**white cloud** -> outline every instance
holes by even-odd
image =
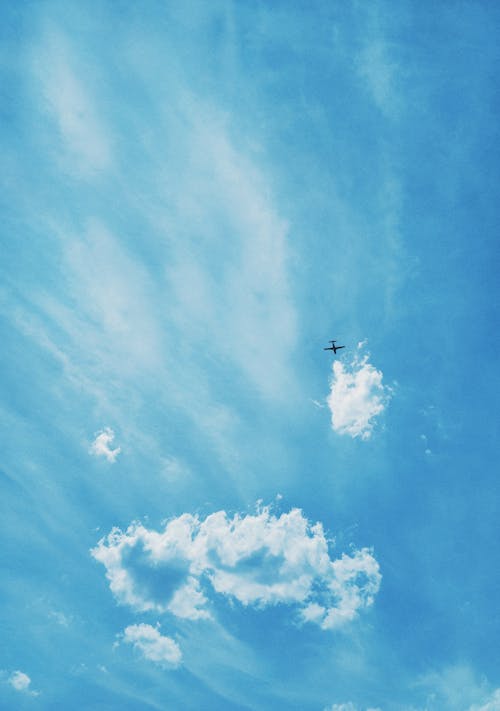
[[[111,428],[107,427],[98,433],[90,448],[90,453],[96,456],[104,456],[108,461],[112,463],[116,461],[116,458],[121,451],[120,447],[113,449],[110,446],[114,439],[114,432]]]
[[[177,668],[182,661],[182,653],[177,643],[169,637],[161,635],[158,629],[148,624],[134,624],[125,628],[122,641],[131,644],[143,654],[145,658],[150,660],[162,666]]]
[[[51,29],[45,35],[43,44],[39,47],[34,59],[34,73],[40,84],[48,112],[56,124],[65,152],[67,167],[70,171],[88,175],[108,168],[111,164],[112,153],[109,136],[98,113],[98,101],[93,96],[91,85],[91,77],[84,63],[79,62],[75,49],[61,32]]]
[[[196,241],[186,235],[175,247],[174,258],[168,266],[167,277],[172,293],[173,316],[188,338],[204,339],[210,349],[216,349],[218,354],[236,365],[260,394],[275,399],[287,398],[296,381],[290,356],[296,342],[297,322],[287,269],[289,260],[288,227],[272,200],[272,186],[267,170],[262,170],[255,157],[248,154],[232,141],[226,118],[195,100],[185,113],[186,123],[190,128],[190,157],[193,162],[188,185],[178,182],[178,219],[184,230],[187,223]],[[201,229],[205,238],[202,249],[197,236]],[[224,195],[224,205],[219,204],[219,195]],[[177,181],[184,179],[182,170]]]
[[[425,434],[421,434],[420,437],[421,440],[424,444],[425,448],[424,453],[429,456],[430,455],[432,454],[432,450],[428,447],[428,439],[426,435]]]
[[[383,412],[390,397],[390,389],[382,383],[383,373],[375,368],[368,360],[369,355],[360,358],[356,355],[349,366],[339,360],[335,360],[332,367],[333,375],[330,385],[330,393],[326,400],[331,412],[331,419],[332,427],[335,432],[366,440],[370,438],[375,424],[375,418]]]
[[[285,401],[300,387],[292,360],[298,327],[289,276],[288,228],[272,195],[272,173],[256,151],[233,139],[225,116],[197,103],[173,94],[174,112],[169,111],[172,142],[180,146],[173,154],[162,152],[164,124],[155,145],[155,153],[144,158],[148,166],[154,166],[152,183],[120,182],[120,188],[131,213],[144,220],[152,235],[160,236],[152,251],[136,247],[126,234],[115,234],[91,215],[86,226],[59,220],[46,220],[46,229],[59,237],[63,260],[58,265],[65,299],[49,288],[35,294],[36,309],[17,308],[17,325],[61,363],[67,379],[94,397],[122,431],[135,428],[135,413],[153,397],[159,407],[181,409],[191,419],[205,443],[216,451],[222,465],[234,472],[246,454],[242,442],[245,417],[235,411],[227,388],[216,388],[213,368],[221,367],[228,383],[235,378],[240,388],[242,373],[248,387],[267,398]],[[60,57],[70,56],[68,71],[79,77],[74,43],[66,48],[62,37],[49,31],[36,59],[40,81],[51,85],[47,87],[51,115],[57,116],[49,90],[58,83],[47,79]],[[128,387],[134,389],[127,408],[120,407]],[[148,257],[158,248],[158,263],[154,267]],[[96,105],[90,85],[87,106]],[[177,113],[182,117],[182,128],[177,127]]]
[[[33,696],[38,696],[40,692],[30,690],[31,679],[27,674],[21,671],[17,670],[12,673],[7,682],[17,691],[21,692],[25,692]]]
[[[170,456],[162,457],[161,466],[161,472],[165,479],[171,483],[192,478],[192,474],[187,464],[183,461],[175,457]]]
[[[397,72],[397,65],[391,60],[388,44],[381,40],[375,40],[366,46],[359,55],[356,64],[359,75],[364,81],[375,103],[383,113],[391,114],[396,111],[399,97],[395,91],[395,76]]]
[[[311,401],[317,408],[322,409],[324,408],[324,405],[320,402],[314,399],[311,399]]]
[[[433,671],[421,676],[416,684],[425,692],[427,704],[432,708],[447,709],[451,711],[500,711],[500,689],[493,691],[485,676],[477,673],[475,669],[465,664],[458,664],[449,666],[437,671]]]
[[[354,59],[354,67],[370,96],[377,107],[384,115],[396,118],[401,107],[401,94],[400,89],[401,72],[390,40],[385,18],[376,2],[363,9],[362,15],[358,17],[360,32],[361,46]]]
[[[324,711],[360,711],[362,710],[351,702],[346,703],[334,704],[331,706],[325,708]],[[366,711],[382,711],[378,708],[373,708],[371,707],[366,709]]]
[[[496,689],[491,696],[480,705],[475,704],[470,707],[469,711],[500,711],[500,689]]]
[[[20,671],[16,671],[12,673],[9,679],[9,682],[13,688],[19,691],[27,690],[30,685],[31,681],[30,677],[26,674]]]
[[[366,548],[333,560],[330,556],[328,543],[320,523],[312,525],[298,508],[276,517],[266,507],[255,514],[229,517],[224,510],[208,515],[204,520],[186,513],[167,522],[161,531],[150,530],[140,523],[134,523],[124,532],[116,528],[91,551],[93,556],[105,565],[110,588],[118,601],[141,611],[153,610],[162,613],[168,612],[182,618],[196,619],[210,616],[210,604],[214,592],[248,606],[260,608],[276,604],[290,604],[304,622],[314,622],[324,629],[337,628],[354,619],[360,611],[371,605],[380,585],[381,576],[377,561]]]
[[[71,617],[69,617],[62,612],[54,610],[49,612],[49,617],[55,620],[55,622],[61,626],[65,627],[69,627],[71,621]]]

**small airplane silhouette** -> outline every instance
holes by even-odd
[[[326,350],[332,350],[336,355],[336,352],[340,349],[345,348],[345,346],[337,346],[335,345],[336,341],[334,340],[330,340],[331,346],[323,349]]]

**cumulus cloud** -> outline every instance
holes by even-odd
[[[21,671],[17,670],[12,673],[7,682],[17,691],[21,692],[25,692],[33,696],[37,696],[39,692],[34,691],[30,690],[31,679],[27,674]]]
[[[116,458],[121,451],[120,447],[113,449],[110,446],[113,441],[115,436],[114,432],[111,428],[107,427],[100,431],[97,435],[90,448],[90,453],[96,456],[103,456],[111,463],[115,462]]]
[[[333,375],[330,385],[330,393],[327,400],[331,413],[331,421],[333,430],[340,434],[346,434],[354,438],[369,439],[372,433],[376,417],[384,411],[390,397],[390,389],[382,383],[383,373],[375,368],[369,361],[369,354],[362,357],[355,356],[350,365],[345,365],[341,360],[335,360],[332,367]]]
[[[18,671],[13,672],[9,679],[9,682],[13,688],[19,691],[27,690],[30,685],[31,681],[30,677],[26,674],[18,670]]]
[[[174,668],[178,667],[182,660],[182,653],[177,643],[169,637],[161,635],[158,629],[148,624],[134,624],[125,628],[123,635],[123,641],[132,645],[143,654],[144,657],[162,666]]]
[[[380,585],[381,576],[378,564],[369,549],[365,548],[335,559],[330,558],[329,544],[320,523],[311,524],[298,508],[276,517],[267,507],[252,515],[235,515],[231,517],[224,511],[218,511],[201,520],[196,516],[186,513],[167,522],[161,531],[150,530],[140,523],[134,523],[124,532],[116,528],[91,551],[94,558],[104,564],[110,588],[118,601],[140,611],[154,611],[192,620],[211,617],[210,605],[215,593],[247,606],[261,608],[278,604],[290,605],[301,621],[314,623],[325,629],[337,628],[354,619],[360,611],[371,605]]]

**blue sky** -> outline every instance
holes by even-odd
[[[295,709],[303,711],[498,711],[500,707],[497,415],[499,157],[497,72],[500,11],[493,3],[370,2],[47,2],[4,3],[0,11],[2,203],[0,308],[2,544],[0,698],[4,709]],[[334,357],[322,349],[332,337],[347,347]]]

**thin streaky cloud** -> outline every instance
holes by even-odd
[[[109,169],[112,163],[112,151],[109,131],[105,129],[103,119],[99,115],[97,98],[93,96],[90,84],[90,77],[86,76],[85,63],[78,61],[78,56],[72,48],[71,43],[61,31],[51,27],[46,32],[42,42],[38,46],[32,58],[34,76],[39,85],[48,117],[53,121],[59,136],[64,158],[63,166],[65,171],[88,178],[99,172]]]

